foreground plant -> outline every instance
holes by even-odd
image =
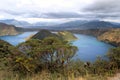
[[[34,66],[34,71],[38,71],[40,70],[47,69],[51,71],[59,71],[59,69],[62,69],[69,64],[70,61],[75,54],[77,50],[77,47],[73,46],[67,42],[65,41],[59,40],[58,38],[52,37],[48,37],[48,38],[43,39],[45,40],[38,40],[36,39],[30,40],[26,42],[19,45],[18,47],[20,50],[21,51],[24,53],[26,58],[24,60],[22,57],[22,61],[19,57],[17,61],[17,62],[22,64],[22,65],[26,62],[24,61],[28,62],[25,64],[29,63],[33,63],[35,67]],[[24,67],[29,68],[30,65],[24,65]],[[28,69],[30,70],[26,69],[29,71],[33,69]]]

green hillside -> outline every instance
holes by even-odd
[[[47,37],[58,37],[58,35],[54,34],[47,30],[40,30],[39,32],[32,37],[32,39],[40,39],[41,40]]]
[[[13,64],[14,64],[13,61],[15,62],[16,56],[18,56],[22,55],[20,51],[15,47],[8,43],[2,40],[0,40],[0,70],[3,69],[8,69],[8,67],[14,67],[10,65]]]
[[[3,24],[5,23],[0,23],[0,36],[11,35],[15,35],[19,33],[15,28],[15,26],[11,25]]]
[[[111,29],[111,30],[106,32],[97,38],[99,39],[99,40],[107,42],[116,46],[120,46],[120,29]]]
[[[61,31],[57,33],[59,34],[58,35],[64,40],[68,41],[72,41],[77,39],[71,32],[65,31]]]
[[[71,33],[67,31],[61,31],[57,33],[53,33],[47,30],[42,30],[40,31],[36,34],[31,37],[33,39],[40,39],[41,40],[47,37],[56,37],[63,40],[68,41],[76,40],[77,38]],[[28,39],[27,38],[27,40],[28,40]]]

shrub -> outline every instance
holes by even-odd
[[[112,48],[107,55],[109,59],[112,66],[113,67],[119,69],[120,69],[120,47],[116,47],[118,48]]]

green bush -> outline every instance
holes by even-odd
[[[112,65],[112,67],[119,69],[120,69],[120,47],[115,48],[111,49],[107,55]]]

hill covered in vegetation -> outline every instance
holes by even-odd
[[[19,33],[16,29],[14,25],[8,25],[4,23],[0,23],[0,36],[9,35],[15,35]]]
[[[18,49],[5,41],[1,40],[0,41],[0,70],[8,70],[10,67],[12,69],[14,64],[15,64],[16,57],[19,56],[19,58],[22,54]]]
[[[99,36],[98,37],[99,40],[109,43],[116,46],[120,46],[120,29],[112,29],[108,31]]]
[[[47,37],[58,37],[56,34],[52,33],[48,30],[40,30],[38,33],[33,36],[32,35],[32,39],[40,39],[41,40]]]
[[[76,40],[77,38],[78,37],[74,36],[74,34],[70,32],[66,31],[60,31],[56,34],[58,34],[58,36],[60,36],[63,40],[70,41]]]
[[[48,30],[40,30],[39,32],[31,37],[33,39],[40,39],[41,40],[47,37],[54,37],[58,38],[62,40],[69,41],[76,40],[77,39],[71,32],[65,31],[58,31],[60,32],[53,33]]]

